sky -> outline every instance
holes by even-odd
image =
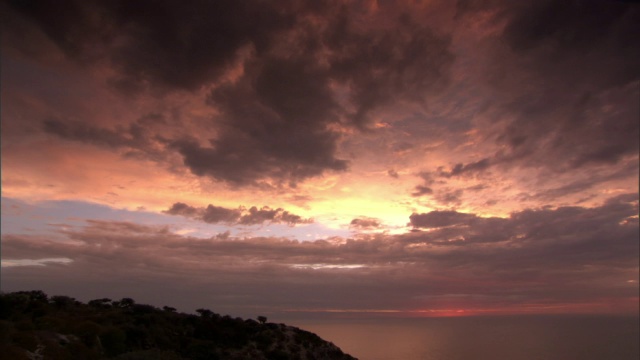
[[[36,290],[83,299],[131,297],[142,303],[174,306],[185,312],[201,308],[239,316],[439,316],[524,314],[639,314],[639,242],[640,4],[632,1],[588,0],[241,1],[8,0],[0,3],[2,30],[1,74],[2,256],[1,291]]]

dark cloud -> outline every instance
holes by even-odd
[[[247,210],[243,208],[232,209],[216,206],[210,204],[205,208],[197,208],[180,202],[172,204],[172,207],[163,212],[172,215],[178,215],[191,218],[209,223],[223,223],[231,225],[261,225],[265,223],[283,223],[292,226],[300,224],[307,224],[314,221],[311,219],[304,219],[300,216],[289,212],[281,208],[274,209],[267,206],[260,208],[253,206]]]
[[[265,206],[259,209],[253,205],[248,211],[248,213],[243,215],[240,219],[239,224],[248,225],[262,224],[266,222],[273,223],[284,223],[289,225],[304,224],[312,222],[310,219],[304,219],[298,215],[293,214],[280,208],[274,209]]]
[[[447,205],[458,205],[462,203],[462,196],[465,190],[461,189],[457,189],[455,190],[447,189],[442,191],[439,191],[432,197],[437,201],[442,204]]]
[[[487,9],[494,16],[494,20],[504,21],[506,25],[502,31],[501,38],[516,55],[529,57],[527,63],[518,63],[520,70],[531,70],[554,82],[546,85],[553,86],[569,77],[576,82],[571,85],[581,87],[587,83],[593,83],[606,88],[613,86],[625,85],[637,79],[640,74],[640,69],[635,65],[640,57],[640,51],[637,46],[639,41],[635,35],[639,29],[640,10],[636,4],[606,0],[569,1],[547,0],[540,1],[532,0],[513,2],[501,0],[477,1],[473,0],[457,2],[459,21],[467,21],[479,14],[487,15]],[[560,78],[547,77],[553,74]],[[578,97],[583,95],[577,92]]]
[[[579,244],[584,245],[596,243],[605,248],[607,241],[598,237],[607,238],[609,231],[612,238],[627,239],[624,246],[634,246],[629,241],[637,230],[626,220],[635,218],[638,207],[638,194],[626,194],[610,199],[600,207],[592,208],[569,206],[555,208],[531,209],[512,213],[509,218],[483,218],[473,214],[461,213],[454,211],[436,211],[420,214],[415,213],[410,216],[410,224],[415,227],[437,229],[426,233],[416,232],[406,235],[409,241],[424,241],[450,245],[461,245],[474,243],[495,242],[526,245],[527,249],[550,246],[555,249],[573,246]],[[554,250],[545,249],[550,253]],[[450,240],[460,239],[460,242]]]
[[[267,2],[257,2],[248,4],[225,0],[212,2],[195,0],[182,3],[178,6],[171,1],[84,1],[65,0],[61,1],[11,1],[12,7],[32,21],[58,46],[71,58],[79,60],[108,61],[117,67],[119,74],[114,80],[122,88],[134,89],[155,86],[193,90],[218,78],[234,61],[240,48],[251,43],[258,52],[269,47],[275,34],[293,25],[292,9],[281,11],[290,5],[283,2],[276,6]]]
[[[338,135],[327,128],[330,123],[337,121],[336,106],[327,85],[328,78],[320,70],[302,62],[279,59],[272,59],[260,64],[256,74],[247,76],[236,84],[222,86],[212,92],[208,100],[223,112],[221,134],[206,147],[189,140],[177,140],[173,145],[184,157],[185,164],[197,175],[208,175],[236,185],[250,184],[265,177],[284,180],[294,184],[309,177],[321,175],[325,170],[344,171],[347,167],[347,161],[335,158]]]
[[[458,112],[468,107],[473,110],[468,116],[478,120],[475,124],[478,133],[471,136],[473,143],[481,145],[483,155],[480,159],[425,171],[430,176],[412,192],[413,196],[430,195],[442,204],[460,204],[460,195],[439,187],[434,180],[440,178],[445,182],[458,177],[488,178],[514,170],[525,170],[534,182],[554,188],[533,190],[529,196],[545,200],[587,190],[606,182],[637,177],[638,167],[637,157],[640,146],[640,64],[640,38],[634,35],[640,32],[640,7],[636,4],[605,0],[569,1],[544,0],[536,1],[469,0],[457,2],[456,22],[459,27],[455,32],[468,37],[469,24],[486,24],[488,15],[493,23],[506,24],[498,33],[483,34],[482,41],[472,45],[461,43],[474,49],[475,53],[469,60],[476,68],[466,66],[454,71],[464,80],[454,86],[460,93],[454,107]],[[593,181],[580,178],[583,171],[590,172]],[[562,175],[568,183],[554,184]]]
[[[553,184],[549,187],[538,186],[517,195],[519,201],[540,200],[547,202],[557,200],[564,197],[581,193],[585,193],[587,198],[592,198],[601,184],[627,178],[638,178],[638,161],[632,158],[620,163],[615,169],[597,169],[584,173],[574,172],[571,179],[563,181],[561,185]],[[468,171],[470,176],[486,176],[486,173],[482,174],[483,170],[495,164],[482,161],[464,165],[458,164],[447,172],[440,166],[436,171],[428,172],[423,172],[419,175],[423,180],[423,184],[417,185],[411,195],[415,197],[429,195],[435,200],[444,205],[460,204],[465,190],[477,192],[490,188],[490,183],[479,184],[462,189],[453,190],[448,186],[438,190],[434,185],[443,185],[443,181],[433,180],[439,177],[447,179]],[[555,173],[541,175],[542,178],[551,177]],[[495,205],[495,201],[485,204],[490,206]],[[484,165],[476,167],[476,163]]]
[[[270,310],[317,308],[326,309],[362,309],[381,308],[412,310],[443,306],[436,300],[454,294],[466,299],[459,306],[471,309],[476,306],[502,309],[506,306],[521,307],[542,301],[546,304],[601,303],[605,305],[619,302],[627,304],[625,311],[637,311],[637,284],[628,280],[638,281],[638,193],[615,197],[598,207],[562,207],[554,209],[532,209],[512,213],[509,218],[482,218],[475,215],[455,212],[434,212],[411,215],[412,224],[431,229],[398,235],[379,234],[357,239],[334,239],[303,242],[278,238],[256,238],[234,239],[226,233],[206,239],[198,239],[174,234],[166,228],[119,222],[91,221],[83,227],[68,225],[58,229],[64,240],[25,235],[3,234],[3,266],[10,260],[21,259],[65,258],[72,260],[65,265],[49,263],[44,266],[3,267],[3,290],[31,286],[55,293],[64,292],[74,295],[82,290],[84,296],[140,295],[146,301],[175,299],[175,304],[190,309],[200,306],[203,298],[215,299],[218,311],[249,312],[258,304]],[[178,204],[171,208],[177,212],[193,213],[188,205]],[[474,300],[463,294],[474,294]],[[167,290],[167,282],[174,284]]]
[[[582,177],[576,177],[573,181],[568,181],[559,186],[546,189],[538,189],[538,192],[527,193],[523,198],[530,198],[549,201],[568,195],[582,193],[588,194],[589,191],[596,192],[600,184],[621,178],[638,177],[638,166],[637,161],[631,160],[614,171],[600,172],[590,172]]]
[[[212,91],[209,102],[222,110],[225,125],[220,136],[212,141],[210,147],[197,146],[192,143],[181,141],[174,144],[193,172],[200,175],[206,174],[239,185],[267,177],[282,179],[293,185],[298,181],[321,174],[325,170],[341,171],[347,169],[347,161],[335,158],[338,136],[330,126],[345,122],[360,127],[366,126],[370,112],[394,99],[414,95],[414,91],[428,89],[442,79],[438,72],[448,63],[446,43],[425,29],[399,27],[397,33],[375,31],[359,34],[351,34],[348,29],[341,29],[345,34],[336,40],[331,33],[339,25],[329,21],[327,34],[306,34],[303,40],[312,45],[316,37],[329,36],[323,43],[332,55],[323,62],[318,62],[318,55],[311,52],[294,57],[283,58],[266,56],[246,64],[244,78],[233,84],[222,86]],[[357,110],[351,114],[336,102],[330,83],[338,81],[352,87],[351,101],[357,106]],[[347,21],[344,26],[350,27],[346,18],[338,21]],[[413,51],[425,57],[414,56]],[[394,57],[388,57],[392,53],[399,54]]]
[[[349,163],[337,156],[340,126],[348,126],[366,130],[372,113],[399,100],[422,103],[428,95],[445,86],[453,56],[449,51],[450,39],[400,11],[384,28],[363,25],[363,16],[375,19],[380,13],[366,13],[357,8],[330,1],[321,3],[289,1],[274,3],[259,1],[251,4],[232,1],[189,1],[179,4],[168,1],[69,1],[16,1],[11,3],[11,14],[26,19],[41,31],[70,58],[85,64],[110,67],[114,74],[110,82],[125,93],[164,93],[176,90],[193,91],[213,87],[207,103],[219,111],[219,116],[211,120],[207,129],[190,129],[195,132],[217,134],[208,143],[182,136],[165,139],[169,149],[182,155],[186,167],[198,176],[209,176],[236,186],[263,184],[295,186],[297,182],[331,171],[345,171]],[[88,125],[47,123],[47,131],[68,139],[77,139],[114,146],[128,145],[127,141],[111,131],[96,129]],[[223,76],[233,71],[238,72],[239,78],[231,81]],[[346,93],[337,93],[337,87],[345,89]]]
[[[432,211],[432,212],[420,214],[415,213],[410,216],[410,223],[413,227],[430,228],[434,228],[443,227],[462,224],[476,218],[476,215],[461,213],[454,211]]]
[[[607,81],[625,83],[639,75],[637,67],[632,65],[632,60],[638,60],[639,50],[633,46],[638,44],[634,34],[640,27],[637,22],[640,12],[636,6],[612,1],[595,0],[585,1],[547,1],[529,1],[514,14],[504,31],[504,36],[511,48],[518,52],[531,52],[546,46],[545,51],[557,60],[588,53],[596,48],[604,53],[597,55],[600,59],[614,55],[620,62],[621,68],[607,69]],[[582,65],[595,66],[604,64],[583,62]],[[619,59],[619,55],[627,55],[630,59]],[[598,74],[589,80],[598,79]]]
[[[459,163],[454,166],[450,171],[443,171],[439,173],[439,175],[447,178],[452,177],[458,176],[463,174],[480,172],[490,167],[491,166],[490,159],[486,158],[481,160],[474,162],[466,164]]]
[[[171,208],[163,212],[172,215],[179,215],[187,217],[197,217],[202,215],[202,208],[199,209],[186,204],[184,203],[178,202],[173,204]]]
[[[453,190],[449,188],[445,188],[442,190],[434,190],[434,185],[441,185],[446,183],[446,179],[461,176],[479,176],[493,165],[492,159],[484,158],[484,159],[466,164],[458,163],[449,170],[445,170],[442,166],[438,167],[435,171],[423,171],[417,175],[423,180],[423,183],[415,186],[411,196],[418,197],[426,195],[430,195],[437,201],[442,204],[460,204],[464,189],[457,189]],[[467,190],[478,191],[484,189],[486,185],[477,185],[469,188]],[[435,179],[442,178],[438,180]]]
[[[425,195],[430,195],[434,193],[432,187],[436,182],[431,172],[426,171],[421,173],[417,175],[423,180],[423,184],[415,186],[414,191],[410,194],[414,197],[419,197]]]
[[[423,180],[423,183],[415,186],[411,196],[416,197],[426,196],[427,195],[438,202],[445,205],[457,205],[461,203],[461,198],[464,192],[464,189],[453,189],[446,187],[441,190],[434,190],[435,185],[439,186],[447,183],[443,180],[437,180],[437,178],[448,178],[469,171],[469,172],[482,171],[476,169],[484,169],[485,167],[484,162],[476,162],[478,163],[473,163],[466,167],[460,163],[450,171],[444,171],[442,167],[438,167],[437,171],[423,171],[417,175]]]
[[[639,146],[638,137],[640,133],[637,120],[640,115],[638,100],[640,96],[640,86],[636,80],[625,87],[601,91],[597,96],[584,91],[581,98],[570,98],[565,94],[566,103],[558,104],[558,99],[551,99],[544,95],[536,99],[516,100],[511,107],[523,109],[517,119],[506,127],[504,133],[498,138],[499,142],[505,144],[510,151],[496,155],[495,163],[519,164],[527,166],[542,166],[563,172],[574,170],[578,168],[617,164],[624,159],[637,154]],[[617,110],[612,112],[608,110],[610,106],[615,106]]]
[[[135,123],[126,128],[121,126],[115,129],[102,128],[89,124],[78,122],[63,121],[59,119],[48,119],[43,122],[45,132],[56,135],[64,139],[89,143],[100,146],[104,146],[114,148],[126,147],[135,148],[144,146],[147,140],[142,131],[144,131],[140,125]]]
[[[212,205],[208,205],[207,207],[202,210],[201,220],[208,223],[219,223],[221,222],[231,224],[237,222],[240,217],[241,211],[233,209],[229,209]]]
[[[168,154],[166,147],[166,140],[161,136],[155,134],[155,130],[167,125],[162,115],[156,114],[148,114],[123,125],[108,126],[59,118],[51,118],[42,122],[42,129],[47,133],[69,141],[74,141],[93,145],[111,150],[119,151],[125,157],[149,160],[159,163],[167,163]]]
[[[398,172],[393,169],[391,169],[387,171],[387,173],[390,177],[395,178],[399,178],[399,176]]]
[[[429,195],[433,193],[433,191],[430,187],[422,185],[418,185],[416,186],[415,186],[414,190],[415,191],[410,194],[414,197],[419,197],[425,195]]]
[[[163,212],[172,215],[177,215],[191,218],[203,221],[209,223],[220,223],[233,224],[237,223],[240,218],[242,213],[241,209],[230,209],[209,204],[206,208],[198,208],[179,202],[172,204],[172,207]]]
[[[419,25],[419,20],[415,20],[407,13],[401,14],[391,27],[378,29],[367,33],[359,31],[349,17],[348,10],[339,13],[335,26],[331,28],[328,43],[330,47],[337,55],[336,61],[331,64],[333,73],[340,80],[345,81],[353,87],[353,99],[357,107],[350,117],[356,125],[367,126],[369,114],[377,108],[394,100],[401,99],[423,101],[427,94],[435,90],[441,90],[447,82],[447,77],[443,74],[453,61],[453,56],[448,50],[450,39],[437,35],[432,29]]]
[[[640,33],[640,7],[634,4],[611,1],[531,1],[514,3],[506,2],[486,2],[490,8],[502,10],[498,12],[508,22],[502,35],[510,50],[495,55],[504,57],[490,71],[502,99],[498,110],[489,116],[510,118],[495,136],[500,146],[506,147],[506,151],[498,152],[490,164],[505,163],[510,166],[514,165],[551,168],[556,171],[572,171],[577,168],[616,164],[624,159],[637,154],[639,146],[640,88],[640,40],[634,34]]]
[[[465,190],[471,190],[469,191],[479,192],[488,188],[488,186],[484,184],[480,184],[472,186],[466,188]]]
[[[381,225],[381,223],[379,219],[364,217],[359,217],[361,218],[356,218],[351,221],[350,223],[350,227],[353,228],[362,230],[375,229],[379,228]]]

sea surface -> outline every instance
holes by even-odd
[[[505,317],[412,318],[349,319],[300,320],[290,321],[293,325],[315,333],[338,346],[345,352],[361,360],[549,360],[640,360],[640,319],[636,317],[572,316],[511,316]]]

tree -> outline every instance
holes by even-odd
[[[76,300],[74,298],[66,296],[51,296],[50,301],[56,308],[61,309],[66,309],[70,308],[75,305]]]
[[[133,299],[129,298],[122,298],[119,302],[119,307],[124,308],[128,308],[132,307],[135,303],[135,302]]]
[[[200,314],[201,317],[206,318],[212,318],[214,313],[210,310],[202,308],[199,309],[197,309],[196,312]]]
[[[21,291],[14,293],[17,294],[23,294],[28,296],[30,300],[35,301],[47,302],[48,301],[48,297],[43,291],[39,290],[33,290],[31,291]]]
[[[111,307],[112,300],[108,298],[103,298],[99,299],[95,299],[88,302],[88,305],[94,307],[103,308],[107,308]]]
[[[257,319],[261,324],[265,324],[267,320],[267,317],[263,316],[258,316]]]

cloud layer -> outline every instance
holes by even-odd
[[[32,259],[69,258],[72,262],[62,265],[48,263],[44,273],[40,267],[17,266],[3,269],[3,278],[7,287],[35,285],[60,289],[88,285],[86,297],[103,291],[98,284],[109,283],[115,292],[127,292],[130,283],[144,284],[146,301],[153,301],[155,293],[170,297],[165,290],[168,285],[176,291],[203,291],[221,308],[248,311],[258,304],[275,311],[314,309],[358,309],[363,311],[383,308],[401,311],[458,307],[474,310],[541,312],[556,306],[567,311],[625,312],[637,310],[638,252],[638,194],[617,197],[596,208],[569,207],[565,208],[530,210],[514,213],[508,218],[483,218],[470,214],[436,212],[411,215],[411,222],[415,227],[432,229],[397,235],[373,235],[352,239],[334,239],[305,242],[278,238],[256,238],[234,239],[225,234],[207,239],[197,239],[174,234],[166,228],[127,223],[90,220],[85,226],[59,230],[65,240],[51,240],[24,235],[6,235],[3,239],[3,259]],[[184,215],[206,214],[208,210],[190,208],[178,203],[171,208]],[[176,303],[182,307],[197,306],[184,298]],[[41,275],[38,279],[30,277],[39,270]],[[209,210],[223,217],[228,214]],[[623,308],[610,308],[614,304]]]
[[[299,224],[307,224],[314,221],[311,219],[304,219],[300,216],[289,212],[281,208],[273,209],[265,205],[259,209],[255,205],[247,209],[241,207],[237,209],[231,209],[209,204],[206,208],[198,208],[179,202],[172,204],[172,207],[164,212],[171,215],[180,215],[213,224],[218,223],[224,223],[230,225],[261,225],[266,223],[273,224],[283,223],[292,226]]]

